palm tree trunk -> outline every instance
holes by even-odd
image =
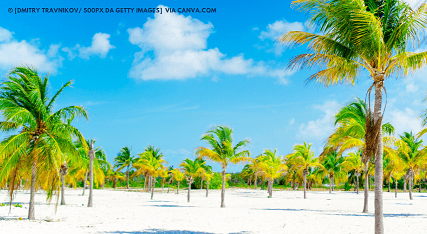
[[[35,159],[33,157],[32,168],[31,182],[30,199],[29,210],[28,219],[31,220],[35,220],[35,198],[36,188],[37,170],[37,163]]]
[[[411,170],[410,172],[409,181],[408,185],[409,185],[408,191],[409,189],[409,196],[410,200],[413,200],[412,193],[412,189],[413,185],[412,187],[413,181],[413,174]]]
[[[368,199],[369,195],[368,191],[368,183],[369,179],[368,172],[368,167],[369,161],[366,161],[365,164],[365,172],[364,189],[364,202],[363,213],[368,213]]]
[[[209,181],[207,181],[206,192],[206,197],[208,197],[209,185]]]
[[[221,206],[219,207],[224,208],[225,206],[225,185],[226,169],[223,169],[222,176],[223,177],[222,180],[221,196]]]
[[[329,193],[331,193],[332,189],[332,179],[329,175]]]
[[[64,189],[65,181],[65,175],[61,173],[61,205],[66,205],[65,198],[64,190],[66,189]]]
[[[147,192],[150,192],[152,188],[152,177],[153,176],[149,175],[148,184],[148,188]]]
[[[368,179],[369,187],[368,185],[369,189],[370,190],[373,188],[371,186],[370,175],[369,174]]]
[[[390,177],[388,180],[388,192],[392,191],[390,189]]]
[[[127,189],[129,189],[129,165],[128,168],[126,172],[127,185]]]
[[[85,191],[87,184],[88,171],[85,172],[85,177],[83,185],[83,191],[82,195],[85,195]]]
[[[422,180],[420,178],[419,185],[419,193],[421,193],[421,187],[422,183],[421,182]]]
[[[179,187],[180,181],[177,181],[177,194],[179,194]]]
[[[395,198],[397,198],[398,186],[397,180],[395,178]]]
[[[116,187],[117,180],[115,179],[113,179],[113,189],[117,188]]]
[[[268,183],[269,191],[269,197],[272,198],[272,194],[273,184],[274,180],[271,178],[269,178],[268,181],[269,185]]]
[[[254,187],[255,191],[257,188],[257,173],[255,173]]]
[[[378,145],[378,149],[376,157],[375,168],[375,181],[374,179],[375,187],[375,234],[384,234],[383,213],[383,153],[383,149],[382,124],[382,112],[381,114],[383,81],[384,75],[377,75],[375,83],[375,100],[373,118],[374,116],[374,125],[377,124],[379,125]]]
[[[151,200],[153,200],[153,197],[155,185],[155,178],[151,176],[149,176],[153,179],[152,180],[151,187],[152,185],[151,192]]]
[[[304,181],[303,180],[304,190],[304,199],[306,199],[306,173],[307,175],[306,171],[303,171]]]
[[[203,189],[203,178],[201,178],[201,189]]]
[[[356,178],[356,191],[358,195],[359,193],[359,175],[357,175]]]
[[[334,177],[332,174],[332,191],[334,191],[334,187],[335,185],[334,181]]]
[[[88,203],[88,207],[93,207],[93,181],[94,183],[93,167],[94,153],[95,153],[93,147],[94,142],[95,141],[91,140],[89,151],[90,165],[90,170],[89,174],[90,184],[89,196]]]
[[[144,183],[144,187],[143,190],[146,191],[147,177],[147,175],[145,175]]]
[[[188,191],[187,198],[187,202],[190,202],[190,194],[191,190],[192,178],[189,179]]]
[[[406,193],[407,181],[406,174],[404,177],[404,181],[403,192]]]

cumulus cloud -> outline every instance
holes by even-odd
[[[263,41],[267,40],[269,41],[273,41],[274,43],[273,47],[266,50],[270,53],[275,53],[276,55],[280,55],[283,53],[284,49],[283,45],[278,42],[277,41],[278,38],[284,34],[290,31],[305,31],[306,28],[303,23],[299,22],[289,22],[283,19],[284,20],[278,20],[271,24],[268,24],[265,31],[262,31],[259,36],[259,38]]]
[[[110,50],[115,48],[114,46],[110,44],[110,39],[109,41],[110,35],[108,34],[99,32],[94,35],[92,39],[92,43],[91,46],[87,47],[82,46],[78,44],[75,47],[71,48],[66,47],[61,50],[68,53],[69,60],[70,59],[71,60],[78,56],[79,57],[83,59],[88,59],[92,56],[97,56],[104,59]]]
[[[395,109],[388,114],[387,118],[390,122],[395,128],[395,133],[399,135],[403,134],[403,132],[408,132],[412,131],[415,134],[419,132],[422,128],[420,116],[420,112],[419,111],[415,111],[412,109],[408,107],[407,107],[403,110]]]
[[[136,53],[129,76],[133,78],[145,80],[181,80],[203,76],[215,75],[219,73],[225,74],[254,76],[259,75],[273,77],[278,77],[282,84],[287,82],[286,77],[293,73],[290,72],[273,69],[262,62],[258,62],[251,59],[246,59],[243,54],[238,55],[231,58],[224,54],[217,48],[208,48],[207,43],[207,39],[213,31],[213,26],[210,22],[206,23],[200,21],[190,16],[185,16],[175,13],[168,14],[155,14],[153,18],[149,18],[142,28],[138,27],[128,29],[130,43],[134,44],[141,48],[141,51]]]
[[[318,105],[314,106],[314,109],[319,110],[323,113],[323,117],[316,120],[309,121],[308,123],[300,125],[297,135],[297,138],[308,141],[315,140],[324,140],[333,132],[334,128],[334,116],[341,107],[339,103],[335,101],[327,101],[322,105]]]
[[[27,65],[32,66],[36,68],[41,72],[45,72],[56,73],[58,68],[62,65],[63,58],[58,54],[59,45],[50,45],[48,50],[40,49],[36,39],[32,41],[33,43],[23,40],[19,41],[13,37],[13,33],[6,29],[0,27],[0,69],[6,71],[11,69],[16,66],[23,65]]]

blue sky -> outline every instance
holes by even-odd
[[[121,1],[117,3],[106,1],[76,1],[65,3],[54,1],[19,1],[1,1],[0,6],[0,75],[4,78],[10,69],[17,65],[30,64],[38,68],[40,73],[50,73],[51,93],[69,80],[74,80],[73,88],[67,89],[57,102],[57,108],[70,105],[83,105],[89,111],[89,121],[81,120],[74,123],[87,138],[97,138],[96,144],[105,149],[110,163],[122,147],[131,146],[134,157],[150,144],[161,148],[169,165],[177,166],[184,158],[194,158],[194,148],[207,145],[200,141],[201,135],[215,125],[227,125],[233,128],[236,142],[248,137],[252,143],[248,148],[255,157],[265,149],[277,149],[282,156],[290,153],[293,145],[305,141],[312,143],[316,156],[321,152],[325,140],[333,130],[333,116],[339,108],[357,97],[363,98],[372,81],[366,73],[354,86],[346,85],[326,88],[316,83],[305,84],[306,79],[314,70],[290,71],[285,69],[288,62],[295,55],[305,52],[305,48],[287,50],[274,40],[289,30],[309,30],[306,16],[290,7],[290,1],[205,1],[152,1],[148,4],[137,1]],[[425,96],[425,70],[399,81],[391,77],[386,83],[388,98],[385,120],[395,125],[397,135],[409,130],[416,132],[421,129],[419,114],[427,107],[422,101]],[[145,13],[83,13],[84,8],[163,8],[163,14]],[[61,8],[68,7],[81,8],[82,13],[41,13],[24,13],[14,14],[15,8]],[[217,13],[165,13],[165,8],[215,8]],[[241,166],[230,166],[229,171],[241,170]],[[209,163],[219,172],[220,168],[217,163]],[[419,49],[427,50],[425,45]]]

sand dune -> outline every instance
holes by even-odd
[[[86,208],[88,199],[87,195],[81,196],[81,190],[68,189],[66,193],[67,206],[59,206],[55,214],[55,204],[47,205],[45,194],[39,193],[36,197],[36,221],[32,222],[27,220],[29,192],[18,192],[14,201],[22,204],[23,208],[13,207],[9,215],[9,206],[0,207],[0,215],[4,220],[0,220],[0,233],[158,233],[344,233],[374,233],[374,220],[373,213],[361,213],[363,206],[363,193],[358,195],[353,192],[336,191],[331,194],[327,192],[309,191],[308,198],[304,201],[302,191],[273,191],[273,198],[267,198],[266,190],[234,189],[227,189],[226,194],[226,208],[220,208],[220,190],[211,190],[207,199],[204,190],[192,190],[190,204],[186,200],[187,193],[182,189],[178,195],[173,191],[154,194],[154,199],[150,201],[150,194],[143,192],[132,192],[113,190],[94,190],[94,208]],[[414,193],[414,200],[410,201],[407,194],[398,193],[398,198],[394,198],[394,193],[384,193],[385,233],[427,233],[427,193]],[[370,193],[369,210],[374,211],[374,192]],[[2,190],[0,194],[0,202],[8,202],[6,191]],[[17,220],[20,216],[25,220]]]

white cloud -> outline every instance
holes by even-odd
[[[418,90],[418,85],[416,85],[412,82],[406,85],[406,90],[407,92],[416,93]]]
[[[62,65],[63,58],[58,54],[59,45],[51,45],[47,51],[39,48],[40,46],[37,38],[30,43],[24,40],[20,41],[13,37],[13,33],[6,29],[0,27],[0,69],[8,71],[9,70],[16,66],[22,65],[26,65],[31,66],[37,68],[41,72],[45,72],[56,73],[58,68]]]
[[[186,17],[176,13],[170,13],[168,14],[155,14],[153,18],[149,18],[142,28],[138,27],[128,29],[129,39],[131,43],[140,47],[141,51],[136,53],[132,67],[129,73],[129,77],[145,80],[181,80],[203,76],[214,76],[219,73],[235,75],[262,76],[276,77],[284,83],[287,83],[286,77],[293,73],[273,69],[262,62],[257,62],[250,59],[246,59],[243,54],[229,58],[217,48],[208,48],[207,43],[207,39],[213,31],[213,25],[210,23],[205,23],[189,16]]]
[[[97,56],[101,58],[105,58],[107,54],[111,49],[116,48],[112,45],[111,45],[109,40],[110,36],[109,34],[103,33],[100,32],[95,34],[92,39],[92,43],[91,46],[87,47],[81,46],[78,44],[73,48],[68,48],[66,47],[62,49],[62,51],[67,52],[70,60],[74,59],[77,56],[84,59],[88,59],[92,56]]]
[[[399,135],[403,135],[403,132],[408,132],[412,131],[415,134],[419,132],[422,129],[421,120],[419,117],[420,113],[418,111],[414,111],[413,109],[406,107],[403,111],[398,109],[395,109],[389,112],[387,120],[395,127],[395,133]]]
[[[301,124],[297,134],[297,138],[307,141],[316,140],[324,140],[333,132],[334,128],[334,116],[341,106],[338,102],[334,101],[328,101],[321,105],[317,105],[313,108],[323,112],[323,117],[316,120],[309,121],[307,124]]]
[[[424,0],[402,0],[407,3],[413,8],[418,8],[421,4],[427,2]]]
[[[277,55],[281,55],[283,53],[284,49],[283,45],[278,42],[277,39],[284,34],[290,31],[304,31],[305,29],[304,24],[300,22],[287,22],[287,21],[283,19],[284,20],[277,21],[272,24],[268,24],[266,28],[266,30],[261,32],[259,37],[262,41],[267,40],[273,41],[274,43],[273,47],[268,49],[267,52],[274,53]]]
[[[167,157],[174,157],[178,155],[189,156],[191,152],[185,149],[182,148],[177,150],[169,149],[164,151],[164,155]]]
[[[293,125],[295,122],[295,118],[292,118],[289,123],[289,125]]]

